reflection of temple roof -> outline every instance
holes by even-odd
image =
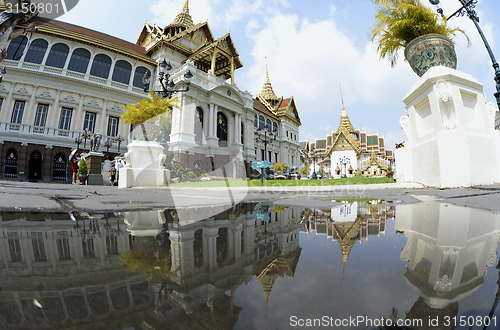
[[[280,255],[280,256],[268,258],[254,267],[254,272],[257,281],[261,282],[266,298],[266,306],[275,280],[279,277],[283,278],[285,275],[293,278],[300,256],[302,249],[298,247],[296,250],[285,256]]]
[[[334,238],[336,239],[340,246],[343,258],[343,264],[345,268],[348,258],[355,243],[360,239],[360,234],[359,232],[362,221],[360,218],[356,218],[356,222],[341,222],[333,224],[334,234]]]

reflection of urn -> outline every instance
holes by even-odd
[[[127,231],[133,236],[146,236],[155,237],[163,231],[163,225],[166,221],[164,213],[161,211],[139,211],[137,212],[125,212],[125,219],[124,221],[127,225]]]
[[[424,309],[425,313],[455,316],[458,308],[458,302],[478,289],[483,283],[487,268],[493,266],[496,261],[496,249],[500,227],[500,215],[483,210],[468,208],[436,202],[429,197],[419,197],[423,202],[418,204],[398,206],[396,211],[396,230],[404,233],[408,240],[401,253],[401,259],[407,262],[407,270],[404,276],[410,286],[421,296],[410,312],[416,319],[421,315],[420,311]]]

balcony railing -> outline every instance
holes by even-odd
[[[67,130],[50,127],[43,127],[26,124],[20,123],[22,124],[13,123],[2,121],[0,124],[0,135],[5,134],[12,134],[23,135],[26,137],[31,137],[34,139],[39,139],[45,137],[48,139],[56,139],[60,140],[62,145],[66,145],[70,144],[76,146],[74,142],[76,138],[80,136],[82,131],[80,130]],[[106,148],[102,145],[108,138],[107,134],[102,137],[100,151],[105,151]],[[125,138],[121,143],[121,151],[124,151],[128,142]],[[115,152],[118,147],[116,141],[110,149],[111,152]],[[90,145],[90,141],[87,141],[87,149]],[[108,137],[112,140],[115,137]],[[79,145],[82,149],[83,144]],[[44,143],[41,140],[40,143]]]

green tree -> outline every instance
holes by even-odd
[[[452,28],[447,25],[446,19],[441,17],[430,9],[422,4],[421,0],[372,0],[377,7],[377,11],[375,17],[375,23],[372,29],[372,41],[378,38],[378,46],[377,50],[381,58],[387,58],[393,67],[397,63],[399,50],[405,48],[409,42],[418,37],[431,33],[440,34],[451,39],[457,32],[461,33],[469,40],[464,31],[458,28]]]
[[[80,160],[78,170],[78,174],[86,175],[88,174],[88,170],[86,162],[84,158],[82,157]]]

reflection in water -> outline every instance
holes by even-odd
[[[320,235],[326,235],[339,243],[343,259],[344,269],[352,249],[356,242],[362,242],[362,239],[368,240],[368,236],[374,235],[376,236],[385,233],[386,221],[394,218],[394,208],[387,205],[386,201],[376,200],[362,202],[352,201],[346,201],[337,203],[330,209],[324,210],[310,209],[306,210],[302,221],[308,233],[312,231]]]
[[[412,205],[402,205],[398,207],[396,221],[396,230],[404,233],[407,238],[407,242],[401,253],[401,259],[407,262],[405,278],[410,286],[419,294],[419,298],[407,314],[407,318],[414,319],[421,319],[428,316],[439,317],[441,327],[445,321],[457,316],[459,308],[458,302],[471,295],[483,284],[487,268],[495,265],[497,256],[496,251],[500,237],[500,219],[499,215],[487,211],[435,202],[430,198],[422,197],[423,203]]]
[[[96,329],[113,328],[222,328],[289,328],[289,316],[312,317],[317,314],[335,316],[399,317],[408,320],[428,320],[428,316],[439,317],[442,327],[444,318],[463,315],[493,315],[498,301],[494,296],[496,275],[487,277],[487,269],[497,263],[496,251],[500,235],[500,214],[439,203],[424,198],[422,203],[392,206],[382,201],[334,202],[329,209],[299,209],[260,203],[212,208],[192,208],[96,215],[82,214],[26,215],[0,214],[0,329],[38,329],[80,327]],[[334,266],[322,260],[333,252],[339,261]],[[333,242],[333,246],[323,244],[322,236]],[[350,273],[343,275],[348,258]],[[208,217],[201,221],[188,220],[200,218],[203,213]],[[476,309],[462,309],[472,304]]]

